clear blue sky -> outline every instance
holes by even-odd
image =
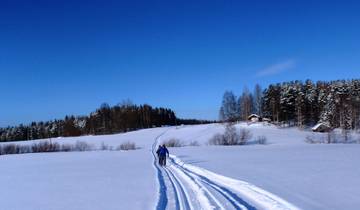
[[[225,90],[232,90],[239,95],[245,85],[252,88],[255,83],[259,83],[264,87],[271,83],[298,79],[329,80],[335,79],[360,78],[360,4],[355,1],[227,1],[220,0],[192,1],[179,0],[153,1],[119,1],[33,1],[1,0],[0,5],[0,88],[1,92],[0,109],[0,126],[12,125],[34,121],[61,118],[68,114],[82,115],[94,110],[103,102],[113,105],[129,97],[134,103],[148,103],[155,106],[162,106],[174,109],[179,117],[210,119],[217,118],[222,95]]]

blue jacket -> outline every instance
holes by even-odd
[[[159,152],[159,156],[166,156],[166,154],[169,155],[169,152],[166,147],[161,147]]]

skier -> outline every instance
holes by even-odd
[[[161,166],[166,166],[166,156],[169,156],[169,152],[165,145],[166,144],[162,145],[162,146],[159,152],[159,161]]]
[[[162,144],[161,146],[160,144],[156,152],[157,155],[159,160],[159,165],[161,165],[162,164],[160,156],[160,152],[162,148]]]

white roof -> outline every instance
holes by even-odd
[[[260,116],[256,114],[252,114],[247,117],[249,118],[254,117],[258,117],[259,119]]]
[[[317,130],[320,126],[324,126],[329,127],[327,124],[323,123],[320,123],[316,124],[313,128],[312,126],[312,130]]]

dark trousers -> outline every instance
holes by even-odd
[[[159,163],[161,166],[165,166],[166,164],[166,156],[160,155],[159,158]]]
[[[162,162],[163,160],[163,164],[161,165],[166,166],[166,156],[164,156]]]
[[[159,165],[162,165],[162,156],[158,156],[159,161]]]

